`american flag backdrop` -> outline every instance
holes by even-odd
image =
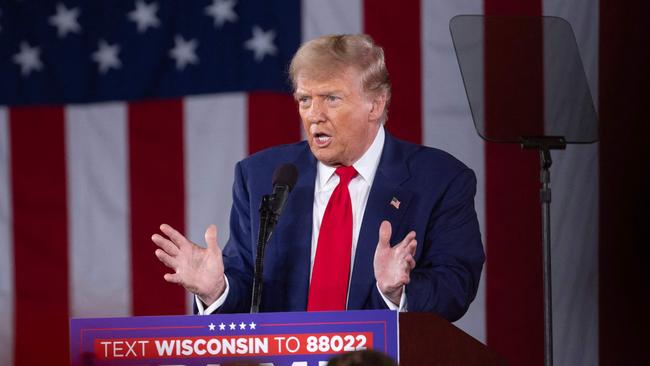
[[[510,365],[542,365],[543,331],[538,155],[517,147],[484,143],[475,133],[447,22],[457,14],[520,15],[552,15],[566,18],[574,29],[592,93],[604,124],[622,103],[616,94],[618,79],[609,71],[623,73],[627,64],[610,54],[621,47],[630,11],[621,12],[613,0],[410,0],[399,3],[382,0],[238,0],[34,1],[0,0],[0,365],[67,364],[68,354],[68,320],[72,317],[94,317],[191,313],[191,296],[161,278],[166,269],[156,260],[150,237],[163,221],[183,230],[194,242],[203,243],[203,232],[210,223],[218,224],[220,245],[226,243],[234,163],[265,147],[301,140],[300,123],[287,80],[287,64],[301,42],[328,33],[368,33],[385,48],[394,91],[387,129],[397,137],[447,150],[476,171],[478,182],[476,205],[488,258],[479,292],[468,313],[455,324],[502,355]],[[558,365],[613,365],[620,361],[619,350],[638,344],[628,361],[644,352],[631,333],[610,319],[622,309],[641,309],[641,305],[619,305],[621,293],[610,272],[638,254],[616,256],[625,241],[604,245],[617,231],[615,222],[603,233],[603,208],[620,209],[607,192],[619,188],[599,164],[616,165],[616,158],[604,159],[601,151],[612,147],[604,143],[571,147],[553,155],[552,180],[553,187],[552,220],[555,359]],[[47,342],[35,342],[35,334],[47,330]],[[635,121],[634,108],[622,120]],[[604,265],[603,256],[618,262]],[[650,60],[644,52],[639,63]]]

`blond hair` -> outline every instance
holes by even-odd
[[[289,74],[294,90],[296,89],[298,74],[302,73],[310,78],[319,79],[326,79],[341,74],[347,67],[352,67],[361,72],[363,91],[371,95],[385,94],[386,102],[381,118],[382,124],[387,118],[387,112],[391,97],[391,84],[385,62],[383,49],[375,43],[370,36],[363,34],[352,35],[348,34],[340,35],[326,35],[311,40],[303,44],[294,55],[289,68]]]

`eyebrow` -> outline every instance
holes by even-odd
[[[341,90],[332,90],[330,91],[326,91],[316,94],[316,95],[320,97],[332,95],[345,95],[345,93]],[[300,92],[297,91],[293,93],[294,98],[297,98],[305,96],[310,96],[310,93]]]

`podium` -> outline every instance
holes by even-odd
[[[444,366],[451,365],[466,365],[497,366],[506,365],[505,361],[483,344],[467,334],[446,320],[430,313],[400,313],[399,318],[399,350],[401,366],[434,365]]]
[[[304,366],[325,364],[333,355],[355,350],[372,349],[386,354],[399,361],[399,365],[506,365],[500,358],[481,343],[440,317],[427,313],[398,313],[386,310],[369,310],[365,311],[268,313],[248,314],[220,314],[204,316],[169,316],[114,318],[71,319],[70,327],[70,344],[71,366],[137,365],[206,365],[251,364]]]

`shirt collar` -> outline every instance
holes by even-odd
[[[372,185],[383,149],[385,138],[385,133],[383,125],[380,125],[379,129],[372,144],[368,149],[353,165],[359,176],[365,180],[370,185]],[[336,169],[335,167],[328,166],[319,161],[318,161],[317,166],[319,187],[322,189],[334,174]]]

